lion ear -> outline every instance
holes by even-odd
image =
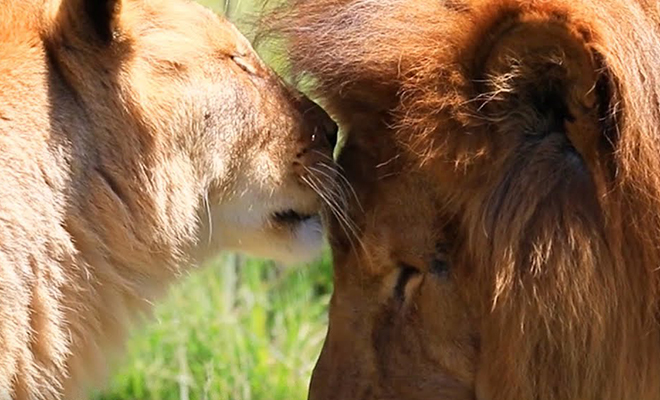
[[[482,101],[479,106],[480,112],[509,134],[514,130],[538,137],[555,132],[564,132],[572,145],[581,153],[588,153],[601,143],[601,137],[609,134],[612,89],[610,77],[601,57],[595,50],[588,29],[573,22],[558,11],[529,13],[516,9],[497,14],[489,12],[480,25],[484,27],[484,31],[476,33],[483,39],[475,42],[478,48],[475,52],[475,58],[477,90]],[[609,138],[608,143],[613,143],[613,138]]]

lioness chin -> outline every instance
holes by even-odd
[[[202,7],[182,0],[121,1],[117,0],[11,0],[0,3],[0,265],[0,399],[80,399],[88,383],[103,375],[107,350],[121,344],[129,320],[187,268],[226,248],[290,262],[305,260],[319,252],[322,237],[318,194],[335,175],[331,154],[337,128],[320,108],[287,87],[260,61],[245,38],[232,25]]]

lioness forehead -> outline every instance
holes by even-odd
[[[207,47],[208,52],[225,53],[244,52],[251,46],[231,23],[196,3],[183,0],[150,0],[145,2],[130,1],[125,4],[118,25],[119,34],[124,33],[137,42],[141,40],[158,43],[160,50],[184,60],[194,51],[198,52],[201,47]]]
[[[186,0],[123,0],[115,23],[114,33],[117,38],[138,45],[142,41],[157,42],[162,52],[168,51],[172,54],[181,54],[183,58],[193,50],[199,52],[200,47],[206,46],[210,49],[233,51],[236,46],[249,47],[249,43],[236,29],[233,25],[210,10],[194,2]],[[21,5],[16,5],[17,2],[10,2],[11,5],[0,7],[0,15],[14,16],[0,21],[20,29],[25,25],[26,15],[33,15],[36,20],[41,19],[41,32],[53,29],[47,25],[57,25],[65,7],[78,7],[73,0],[46,0],[46,6],[42,8],[34,6],[37,0],[30,0]],[[44,17],[40,18],[43,12]],[[12,20],[16,23],[8,22]]]

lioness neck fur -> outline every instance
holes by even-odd
[[[287,89],[260,61],[248,43],[232,25],[198,5],[181,0],[122,1],[64,0],[10,0],[0,4],[0,247],[0,399],[79,399],[85,384],[103,374],[106,350],[121,344],[128,321],[189,266],[222,249],[233,249],[292,262],[314,255],[321,245],[318,195],[309,187],[322,190],[324,178],[334,177],[330,149],[336,127],[319,108],[300,95]]]

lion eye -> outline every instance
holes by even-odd
[[[407,264],[401,264],[398,279],[394,291],[395,298],[400,301],[405,301],[405,293],[406,287],[410,280],[414,277],[420,274],[419,270]]]
[[[450,273],[450,265],[448,253],[447,249],[443,245],[438,245],[434,259],[431,262],[430,268],[430,272],[435,275],[442,278],[448,278]]]

